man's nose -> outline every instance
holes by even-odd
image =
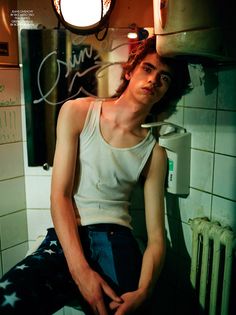
[[[160,86],[161,86],[162,82],[161,84],[161,74],[159,73],[155,73],[157,74],[152,74],[150,77],[150,81],[153,85],[157,87]]]

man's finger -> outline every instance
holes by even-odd
[[[102,288],[105,294],[108,296],[114,301],[118,303],[122,303],[123,301],[114,291],[108,284],[104,282],[102,285]]]
[[[102,300],[96,305],[98,306],[95,306],[96,313],[94,314],[98,315],[96,314],[101,315],[108,315],[105,305],[103,300]]]
[[[122,304],[114,301],[113,301],[109,303],[109,306],[110,310],[114,310],[118,308],[118,307]]]

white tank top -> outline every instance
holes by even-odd
[[[85,122],[84,127],[80,135],[80,146],[79,150],[80,158],[80,175],[78,189],[74,197],[80,216],[82,225],[105,223],[119,224],[131,228],[131,218],[128,211],[132,189],[139,179],[140,174],[148,159],[156,142],[154,136],[149,132],[145,138],[141,142],[134,146],[126,148],[117,148],[112,146],[105,141],[100,131],[100,117],[102,100],[97,100],[91,103]]]

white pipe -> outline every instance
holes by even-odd
[[[206,292],[208,275],[208,271],[209,251],[209,230],[208,225],[203,223],[203,234],[202,232],[203,238],[203,245],[202,260],[201,267],[200,286],[199,299],[200,305],[204,311],[205,308],[206,302]]]
[[[199,224],[200,224],[199,220],[195,219],[196,220],[189,220],[189,223],[191,223],[191,227],[193,231],[192,242],[192,256],[191,265],[190,280],[193,287],[194,288],[196,288],[197,273],[198,267],[198,261],[199,243]]]
[[[222,232],[222,228],[217,225],[212,225],[211,227],[210,236],[213,240],[213,257],[212,266],[211,283],[210,296],[209,315],[215,315],[216,313],[217,300],[218,286],[219,273],[220,259],[220,237]]]
[[[230,289],[231,285],[232,266],[233,246],[233,235],[232,231],[225,230],[222,234],[221,237],[221,241],[226,244],[225,245],[225,263],[224,268],[223,287],[222,298],[221,311],[221,315],[228,314],[229,308]]]
[[[186,132],[186,129],[183,127],[170,122],[167,122],[164,121],[160,122],[155,122],[145,123],[140,126],[143,128],[150,128],[159,127],[164,125],[168,125],[173,127],[176,130],[184,130],[182,131]]]

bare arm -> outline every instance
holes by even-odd
[[[78,234],[78,226],[72,200],[72,195],[76,164],[78,137],[84,122],[74,118],[79,115],[79,110],[73,102],[69,102],[64,104],[59,114],[57,126],[57,141],[54,159],[51,187],[51,213],[56,232],[63,248],[70,270],[75,266],[74,262],[79,260],[81,268],[87,267],[87,263],[84,258]]]
[[[165,256],[165,235],[164,212],[164,186],[166,174],[166,151],[157,145],[154,149],[147,175],[144,188],[145,200],[146,226],[147,226],[148,242],[147,247],[144,253],[142,269],[139,284],[139,288],[148,296],[151,294],[162,269]]]
[[[111,308],[117,308],[115,315],[119,315],[128,314],[138,308],[151,294],[157,281],[157,280],[162,268],[165,256],[165,237],[164,214],[164,185],[166,173],[166,154],[164,149],[156,145],[153,152],[150,162],[146,170],[146,178],[144,188],[145,204],[146,222],[148,238],[148,243],[144,253],[141,272],[138,289],[136,291],[125,293],[122,297],[124,303],[120,305],[111,302]]]
[[[64,104],[60,111],[57,127],[57,141],[53,167],[51,190],[51,213],[55,229],[64,252],[71,275],[85,299],[89,303],[96,314],[107,315],[103,299],[103,293],[107,294],[112,299],[117,299],[114,293],[102,278],[94,271],[90,267],[85,259],[78,231],[78,223],[74,207],[73,196],[73,189],[74,185],[76,164],[78,152],[78,143],[80,132],[82,131],[89,103],[85,99],[77,101],[70,101]]]

